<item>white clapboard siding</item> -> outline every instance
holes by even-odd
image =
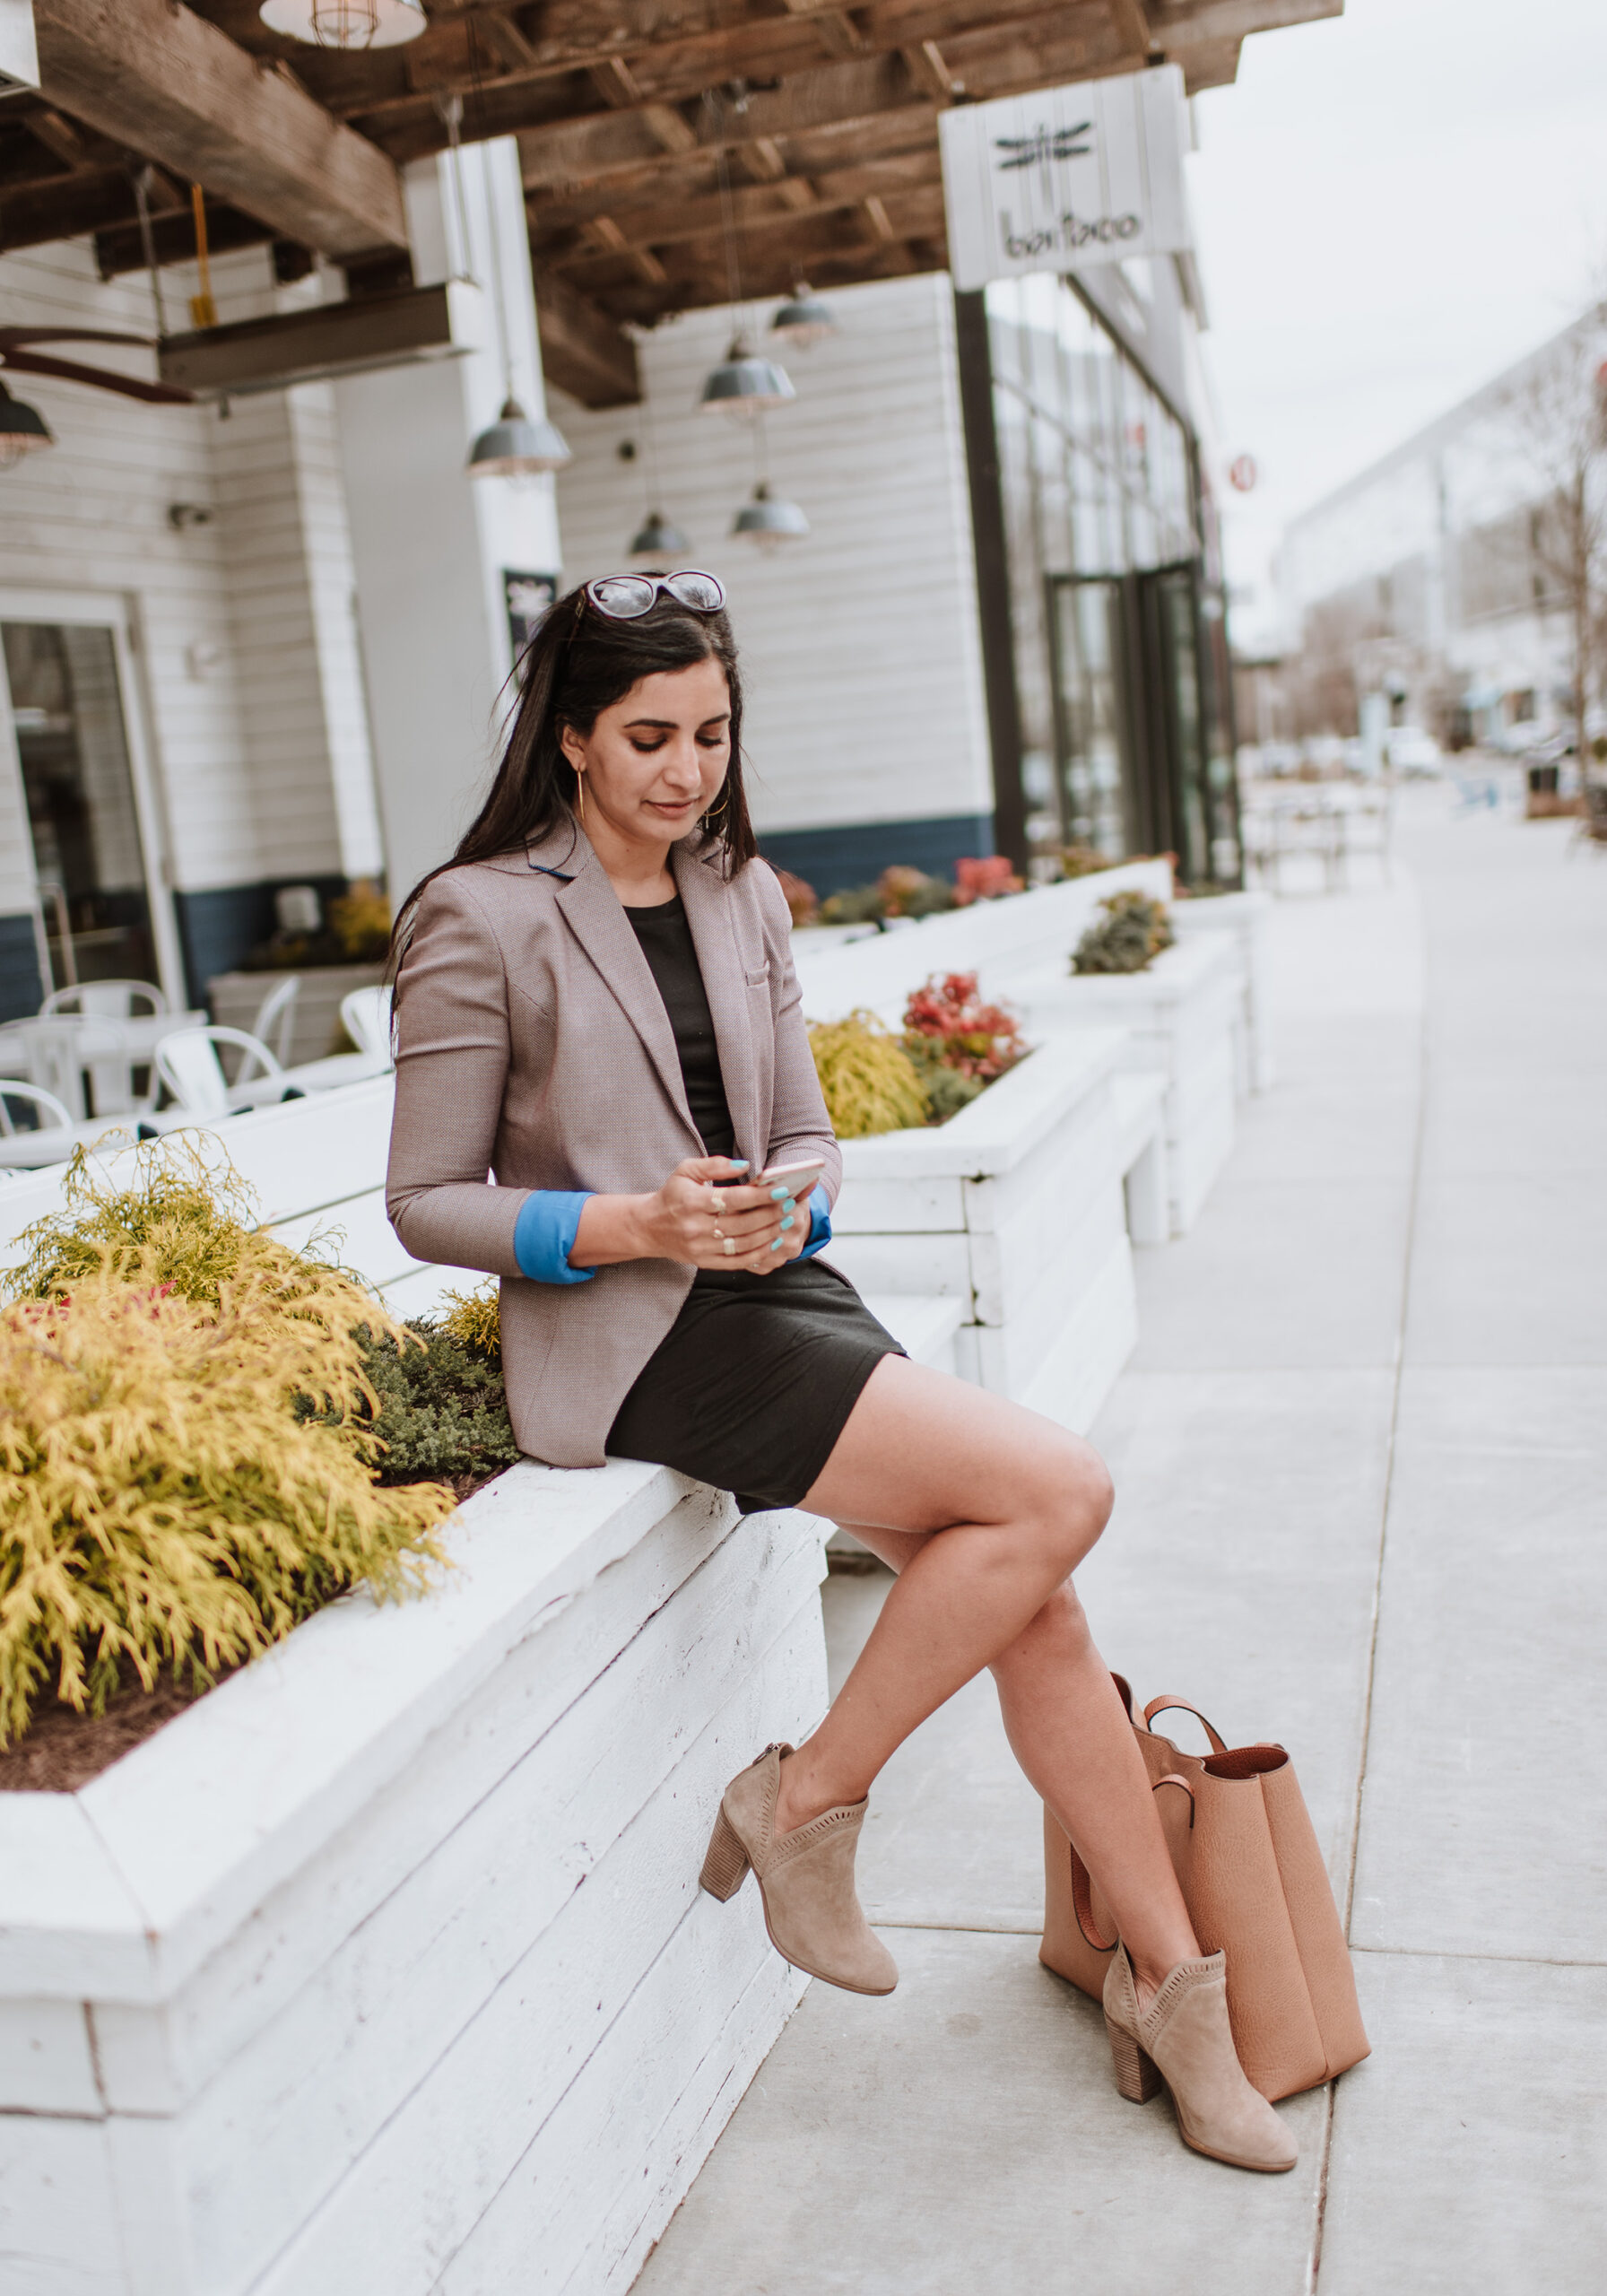
[[[588,411],[554,391],[552,407],[575,457],[556,481],[569,579],[586,579],[628,564],[628,545],[652,499],[687,534],[687,562],[714,570],[727,588],[749,694],[743,730],[751,804],[761,831],[914,817],[991,814],[992,800],[964,447],[957,396],[951,299],[946,279],[938,274],[831,291],[843,331],[836,338],[785,358],[799,396],[767,422],[765,444],[775,490],[799,501],[812,524],[809,538],[767,557],[729,532],[755,481],[750,426],[697,411],[704,376],[725,353],[732,325],[726,311],[691,313],[644,337],[638,348],[652,410]]]
[[[1117,891],[1137,890],[1155,899],[1169,900],[1173,885],[1169,861],[1160,860],[1124,864],[1079,878],[922,919],[909,927],[813,952],[807,930],[795,936],[794,952],[806,1015],[814,1020],[836,1020],[858,1006],[869,1007],[890,1027],[900,1027],[907,997],[933,974],[977,972],[984,996],[1011,1002],[1018,978],[1025,972],[1065,971],[1073,948],[1096,918],[1099,903]]]
[[[157,407],[31,376],[26,396],[46,415],[59,446],[9,474],[0,538],[0,590],[126,601],[143,676],[126,703],[143,714],[170,879],[178,887],[211,888],[293,873],[370,874],[381,865],[352,603],[352,573],[327,386],[239,402],[227,421],[212,407]],[[0,259],[0,295],[8,322],[150,332],[150,289],[136,274],[102,283],[87,239],[19,250]],[[225,319],[255,316],[320,286],[275,291],[266,248],[224,256],[214,264],[214,288]],[[8,908],[31,900],[32,863],[14,807],[0,806],[0,879]],[[149,353],[97,345],[97,360],[148,374]],[[175,503],[207,510],[210,522],[175,528],[167,513]],[[186,270],[164,271],[171,316],[182,310]]]

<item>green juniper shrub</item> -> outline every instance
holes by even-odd
[[[844,889],[828,897],[819,907],[819,920],[821,924],[838,926],[868,923],[882,924],[886,915],[885,899],[878,886],[868,885]]]
[[[380,1484],[393,1487],[433,1478],[449,1483],[459,1499],[521,1457],[508,1415],[494,1289],[463,1297],[448,1293],[449,1311],[442,1319],[413,1318],[404,1326],[410,1339],[400,1347],[392,1336],[360,1334],[364,1371],[378,1400],[371,1419],[373,1460]],[[308,1415],[312,1406],[303,1402],[300,1415]]]
[[[1164,904],[1134,890],[1116,893],[1099,905],[1105,916],[1087,929],[1071,958],[1071,970],[1078,975],[1134,973],[1146,969],[1156,955],[1173,944],[1174,936]]]
[[[965,1074],[948,1064],[939,1039],[910,1031],[900,1041],[914,1067],[930,1111],[930,1122],[940,1126],[959,1113],[986,1089],[987,1080],[979,1074]]]

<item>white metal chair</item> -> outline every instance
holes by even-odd
[[[25,1081],[0,1078],[0,1137],[17,1137],[17,1128],[13,1119],[11,1103],[16,1100],[30,1105],[37,1111],[39,1120],[34,1129],[71,1128],[75,1121],[71,1111],[61,1100],[48,1091]]]
[[[289,1066],[300,981],[293,973],[276,982],[261,1002],[251,1025],[250,1033],[270,1048],[282,1066]]]
[[[71,1153],[76,1135],[73,1111],[55,1094],[28,1081],[0,1078],[0,1168],[28,1168],[62,1161]],[[19,1130],[13,1118],[13,1102],[33,1109],[37,1120],[34,1127]]]
[[[170,1009],[164,993],[157,985],[141,980],[119,978],[75,984],[52,992],[40,1005],[39,1018],[60,1022],[81,1022],[87,1036],[99,1030],[106,1043],[99,1057],[83,1061],[97,1115],[142,1114],[153,1103],[154,1092],[136,1093],[133,1069],[146,1065],[131,1057],[117,1025],[136,1017],[136,1005],[144,1005],[141,1019],[163,1016]],[[58,1084],[63,1080],[52,1073],[48,1081]],[[82,1097],[82,1081],[75,1089]]]
[[[341,1002],[341,1017],[348,1036],[361,1053],[386,1068],[391,1067],[392,989],[387,985],[376,985],[351,991]]]
[[[158,1074],[185,1119],[207,1121],[283,1097],[284,1072],[269,1047],[249,1032],[220,1024],[178,1031],[160,1040],[154,1057]],[[233,1082],[226,1076],[218,1047],[233,1047],[243,1055]]]
[[[159,986],[141,980],[121,978],[82,983],[54,990],[39,1005],[40,1018],[75,1010],[83,1015],[116,1020],[132,1016],[136,996],[144,1000],[152,1014],[164,1014],[170,1009],[165,995]]]

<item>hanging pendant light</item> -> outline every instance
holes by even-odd
[[[738,513],[731,530],[733,537],[747,539],[767,552],[786,542],[806,537],[811,530],[805,513],[796,503],[784,498],[772,497],[768,481],[758,482],[751,499]]]
[[[505,400],[499,421],[475,438],[465,467],[472,477],[521,477],[560,470],[572,461],[572,454],[558,428],[545,418],[533,422],[517,399],[510,396]]]
[[[404,44],[419,37],[429,28],[421,0],[263,0],[258,15],[268,29],[308,44],[336,50],[360,51]]]
[[[797,394],[785,369],[757,352],[748,336],[739,335],[731,344],[725,361],[711,370],[703,386],[699,411],[749,418],[792,401]]]
[[[13,397],[4,383],[0,381],[0,470],[8,470],[30,454],[51,448],[56,443],[43,416],[33,407]]]
[[[769,336],[803,350],[841,331],[830,307],[813,294],[807,285],[800,282],[794,289],[792,297],[778,309],[771,323]]]
[[[630,544],[630,555],[634,559],[668,566],[675,560],[690,554],[691,545],[682,531],[656,510],[650,510]]]

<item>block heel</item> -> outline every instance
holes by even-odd
[[[701,1887],[723,1901],[735,1895],[751,1864],[754,1870],[770,1942],[795,1968],[847,1989],[876,1996],[891,1992],[898,1980],[892,1957],[867,1924],[855,1889],[854,1856],[866,1803],[833,1806],[797,1829],[781,1833],[776,1823],[782,1759],[794,1752],[790,1745],[774,1744],[726,1787],[702,1868]]]
[[[699,1877],[701,1888],[723,1902],[730,1900],[740,1889],[749,1870],[750,1859],[743,1842],[727,1820],[722,1808],[717,1818]]]
[[[1221,1952],[1177,1963],[1147,2007],[1140,2011],[1135,1979],[1125,1945],[1118,1942],[1104,1983],[1104,2006],[1118,2091],[1124,2097],[1142,2103],[1164,2083],[1170,2093],[1183,2142],[1200,2153],[1240,2168],[1267,2173],[1287,2172],[1297,2163],[1298,2147],[1270,2104],[1247,2081],[1236,2051],[1228,2013],[1225,1957]]]
[[[1134,2039],[1107,2017],[1106,2028],[1112,2053],[1116,2086],[1121,2096],[1141,2105],[1152,2099],[1163,2086],[1161,2075]]]

